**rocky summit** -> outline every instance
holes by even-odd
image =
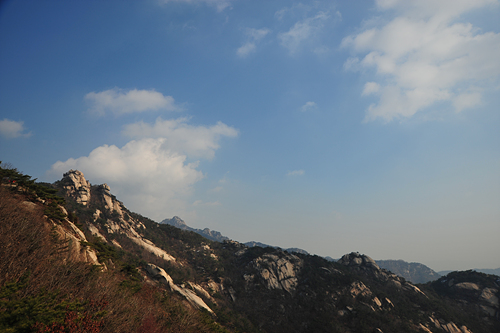
[[[7,180],[0,188],[0,332],[290,332],[401,332],[500,333],[500,277],[472,271],[450,273],[432,282],[416,284],[384,268],[367,255],[351,251],[335,261],[299,251],[288,251],[273,247],[249,246],[226,238],[217,241],[205,236],[211,232],[189,228],[181,218],[176,217],[157,223],[128,209],[112,193],[112,188],[105,184],[92,185],[79,170],[70,170],[55,184],[38,184],[16,170],[0,168],[0,179]],[[11,179],[17,179],[16,186],[12,186]]]

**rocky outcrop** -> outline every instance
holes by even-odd
[[[115,233],[124,234],[135,243],[159,257],[169,261],[175,261],[175,258],[152,242],[141,235],[140,230],[146,228],[143,224],[130,216],[123,204],[112,195],[110,187],[106,184],[91,186],[89,182],[85,178],[82,172],[77,170],[71,170],[64,174],[61,183],[64,190],[66,190],[66,195],[84,206],[89,206],[91,199],[93,204],[103,208],[96,209],[93,215],[94,224],[88,224],[89,231],[95,236],[102,240],[107,241],[105,234],[113,234]],[[96,221],[105,218],[105,223],[100,225]]]
[[[296,289],[298,282],[297,274],[299,273],[302,266],[302,260],[296,256],[292,254],[284,252],[279,252],[280,256],[273,254],[265,254],[261,257],[257,258],[252,262],[253,266],[257,271],[258,276],[263,282],[268,289],[278,289],[288,291],[286,292],[291,293]],[[253,275],[246,275],[244,279],[248,282],[253,280],[255,276]]]
[[[443,319],[439,319],[439,320],[434,317],[429,317],[430,322],[433,324],[435,328],[443,331],[449,333],[473,333],[465,326],[458,327],[455,323],[451,322],[446,323]],[[431,332],[429,329],[421,324],[421,326],[427,329],[427,331]]]
[[[87,241],[85,234],[72,222],[67,218],[58,223],[51,221],[53,231],[57,236],[58,240],[66,245],[67,249],[65,253],[65,261],[76,261],[85,262],[96,265],[100,264],[97,258],[95,251],[91,248],[85,245]],[[68,215],[64,207],[60,206],[59,208],[67,215]]]
[[[210,295],[202,287],[198,285],[193,283],[189,283],[192,289],[187,288],[183,286],[179,286],[174,283],[172,278],[160,267],[153,264],[147,264],[146,269],[150,276],[157,280],[161,283],[170,288],[170,290],[178,293],[184,297],[190,304],[196,308],[202,308],[213,314],[212,310],[203,300],[203,299],[196,294],[195,291],[198,291],[206,297]]]
[[[500,320],[500,304],[499,300],[500,292],[499,294],[500,287],[497,280],[496,282],[493,277],[487,286],[485,282],[480,281],[468,282],[457,282],[453,279],[446,281],[446,285],[453,291],[455,296],[465,303],[470,303],[477,304],[479,308],[487,317],[497,319],[495,320]],[[481,273],[472,272],[478,274],[483,274]]]
[[[408,291],[420,294],[427,297],[418,287],[408,282],[403,278],[389,271],[380,268],[373,259],[368,256],[360,254],[357,252],[351,252],[350,254],[346,254],[337,262],[343,265],[347,266],[365,275],[369,276],[386,283],[394,288]]]
[[[479,297],[479,301],[483,304],[480,305],[484,312],[493,317],[499,317],[498,314],[500,306],[499,305],[499,289],[495,288],[483,288]]]
[[[85,178],[82,172],[75,170],[71,170],[66,173],[64,173],[62,181],[63,187],[66,191],[67,195],[72,198],[77,202],[85,206],[89,203],[91,196],[91,186],[89,182]]]
[[[349,254],[345,254],[338,262],[343,265],[352,267],[359,270],[369,270],[380,271],[380,268],[373,259],[365,255],[361,255],[357,252],[352,252]]]
[[[117,200],[110,192],[110,187],[106,184],[102,184],[97,186],[93,189],[97,198],[104,204],[105,209],[111,212],[115,212],[121,217],[123,217],[123,203]]]
[[[468,271],[452,272],[436,281],[430,285],[438,294],[456,302],[460,308],[469,313],[472,313],[483,323],[484,327],[500,327],[500,301],[500,277],[470,270]],[[442,327],[443,323],[440,321]]]

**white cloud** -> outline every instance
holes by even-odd
[[[287,174],[287,176],[301,176],[305,174],[305,171],[303,170],[296,170],[292,171],[289,171]]]
[[[86,178],[94,184],[106,183],[111,186],[112,193],[125,203],[128,208],[136,212],[147,213],[148,217],[158,220],[175,215],[187,216],[190,205],[189,198],[193,191],[193,185],[205,177],[199,169],[199,162],[187,162],[189,158],[197,157],[212,158],[219,147],[219,141],[222,136],[234,137],[238,134],[235,129],[220,122],[210,127],[189,125],[186,118],[171,120],[163,120],[159,117],[153,126],[142,122],[129,125],[125,127],[124,134],[136,138],[120,148],[114,145],[103,145],[93,150],[89,155],[56,162],[47,173],[48,178],[59,178],[64,173],[71,169],[77,169],[83,172]]]
[[[317,108],[317,104],[316,103],[312,101],[308,101],[308,102],[304,104],[301,108],[302,112],[306,112],[314,109]]]
[[[221,122],[209,127],[203,126],[195,126],[187,124],[188,118],[181,118],[170,120],[164,120],[159,117],[153,125],[148,124],[141,121],[136,123],[124,126],[123,134],[131,138],[137,139],[148,138],[166,138],[162,148],[189,155],[191,157],[201,157],[210,159],[214,157],[215,151],[220,147],[219,142],[222,137],[235,137],[239,134],[236,129]]]
[[[380,90],[380,84],[379,84],[375,82],[367,82],[364,87],[364,89],[362,95],[368,95],[379,92]]]
[[[231,1],[233,0],[160,0],[160,2],[165,4],[171,2],[182,2],[192,4],[199,4],[204,3],[208,5],[216,7],[218,12],[220,12],[227,8],[231,6]]]
[[[120,115],[129,113],[161,110],[176,111],[180,110],[180,107],[176,105],[172,96],[166,96],[154,90],[139,90],[135,89],[126,91],[118,88],[114,88],[106,91],[89,93],[84,97],[91,105],[89,111],[102,115],[109,111],[116,115]]]
[[[212,189],[211,188],[211,192],[215,192],[216,193],[220,192],[224,189],[223,186],[218,186],[216,187]]]
[[[255,51],[256,47],[256,46],[255,42],[252,42],[248,41],[239,48],[237,50],[237,55],[241,57],[245,57],[249,54]]]
[[[247,41],[237,50],[237,55],[241,57],[245,57],[256,50],[256,44],[266,36],[271,31],[266,28],[261,29],[247,28],[245,32],[247,37]]]
[[[468,93],[464,93],[457,95],[453,101],[453,104],[457,112],[460,112],[465,109],[474,107],[475,106],[480,105],[481,103],[482,96],[480,92],[472,92]]]
[[[83,172],[86,178],[95,184],[106,183],[111,187],[112,193],[125,202],[126,206],[133,211],[148,212],[149,217],[159,220],[186,208],[185,200],[192,190],[192,185],[203,178],[202,172],[197,169],[199,163],[186,163],[186,156],[175,152],[163,149],[166,138],[151,138],[131,141],[121,148],[113,145],[104,145],[95,149],[87,156],[80,157],[76,159],[71,158],[64,162],[59,161],[54,164],[47,174],[60,177],[64,173],[71,169],[77,169]]]
[[[499,2],[491,0],[474,1],[450,0],[437,1],[425,0],[413,1],[381,0],[376,3],[381,10],[392,10],[397,15],[387,22],[374,21],[375,25],[356,35],[348,36],[342,41],[342,45],[363,56],[361,60],[355,57],[348,58],[343,68],[354,70],[375,68],[375,80],[366,84],[362,95],[377,93],[381,96],[379,102],[370,106],[367,111],[366,120],[381,118],[387,121],[397,118],[409,117],[439,101],[449,101],[457,111],[478,105],[481,100],[481,89],[485,89],[500,77],[500,34],[492,32],[482,33],[470,23],[460,23],[453,21],[468,10]],[[474,87],[479,87],[472,93],[462,93]]]
[[[23,133],[25,132],[24,123],[23,121],[16,121],[10,120],[5,118],[5,119],[0,121],[0,136],[9,139],[21,137],[30,137],[32,133],[31,132],[27,133]]]
[[[323,26],[325,21],[330,17],[326,12],[318,12],[316,16],[307,18],[303,20],[298,22],[286,32],[277,34],[280,41],[281,45],[288,49],[291,54],[295,53],[299,48],[302,43],[306,40],[310,38],[320,31]]]

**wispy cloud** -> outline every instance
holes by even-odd
[[[363,91],[363,95],[375,94],[379,98],[378,102],[369,106],[365,120],[370,121],[379,118],[389,121],[399,118],[411,117],[416,113],[441,101],[451,102],[457,112],[480,105],[483,91],[500,77],[500,34],[492,32],[482,33],[470,23],[456,23],[455,19],[472,9],[498,2],[493,0],[471,1],[457,1],[445,0],[441,1],[421,0],[415,1],[389,0],[381,0],[376,2],[381,11],[391,10],[397,14],[390,20],[379,23],[375,20],[374,25],[358,34],[346,37],[341,45],[363,56],[360,61],[357,57],[349,58],[344,65],[344,69],[355,70],[367,68],[374,68],[376,72],[374,82],[367,82]]]
[[[219,206],[223,205],[218,201],[210,202],[205,202],[201,200],[198,200],[192,203],[193,206],[205,206],[210,207]]]
[[[227,8],[231,6],[231,4],[232,0],[158,0],[161,1],[159,2],[164,4],[172,2],[181,2],[191,4],[206,4],[211,6],[216,7],[217,11],[221,12],[222,11]]]
[[[318,12],[316,15],[297,22],[287,32],[283,32],[278,34],[278,38],[281,45],[288,49],[291,54],[293,54],[298,51],[299,48],[302,43],[313,36],[321,30],[325,22],[329,17],[328,12]]]
[[[142,121],[124,126],[123,134],[133,139],[154,138],[162,138],[166,139],[163,148],[178,152],[193,157],[213,158],[217,149],[220,148],[219,142],[222,137],[235,137],[239,134],[236,129],[220,122],[212,126],[195,126],[188,124],[188,118],[181,118],[169,120],[164,120],[159,117],[153,125]]]
[[[310,111],[317,108],[317,104],[316,103],[312,101],[308,101],[301,107],[301,111],[304,112]]]
[[[261,40],[268,34],[270,33],[270,30],[266,28],[258,29],[251,28],[247,28],[245,32],[247,39],[245,43],[241,47],[237,49],[237,55],[241,57],[246,57],[251,53],[255,52],[257,43]]]
[[[139,90],[135,89],[131,90],[125,90],[116,88],[104,91],[88,93],[85,98],[91,105],[88,111],[101,115],[110,112],[116,115],[121,115],[131,113],[162,110],[173,111],[179,111],[181,109],[175,102],[172,96],[165,96],[161,93],[154,90]]]
[[[16,121],[10,120],[5,118],[5,119],[0,121],[0,136],[1,136],[7,139],[10,139],[22,137],[29,137],[33,134],[31,132],[25,133],[26,129],[24,127],[24,122],[22,121]]]
[[[301,176],[305,174],[305,171],[303,170],[296,170],[292,171],[289,171],[286,175],[290,177]]]

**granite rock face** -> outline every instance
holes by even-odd
[[[274,253],[266,253],[252,260],[247,266],[253,268],[243,276],[247,290],[251,289],[258,284],[262,284],[267,290],[282,290],[292,295],[298,284],[298,276],[302,268],[303,263],[301,259],[295,255],[282,251],[278,250]],[[236,253],[237,256],[241,256],[246,253],[247,248],[244,248]]]
[[[166,273],[164,269],[153,264],[149,264],[146,266],[146,270],[150,276],[157,280],[161,283],[169,287],[171,290],[176,292],[185,298],[193,307],[198,308],[202,308],[209,312],[209,313],[213,313],[212,309],[207,305],[201,297],[196,294],[196,292],[200,292],[202,294],[206,297],[210,297],[208,293],[202,287],[198,285],[193,283],[189,283],[190,288],[185,287],[176,285],[171,277]]]
[[[102,209],[96,209],[93,215],[95,223],[87,225],[92,234],[104,241],[108,241],[103,234],[124,234],[133,242],[159,257],[169,261],[175,261],[175,258],[149,240],[143,237],[140,231],[146,227],[143,224],[132,217],[121,201],[117,200],[115,196],[111,194],[111,190],[109,185],[105,184],[91,186],[89,182],[85,178],[83,172],[76,170],[71,170],[63,175],[62,184],[67,196],[73,199],[78,203],[88,207],[92,201],[92,205],[97,205]],[[98,223],[98,220],[104,220],[106,223]],[[116,240],[112,240],[115,245],[119,244]]]
[[[63,176],[62,182],[64,183],[64,188],[67,192],[67,195],[72,198],[77,202],[85,206],[89,203],[91,196],[91,186],[89,182],[85,178],[82,172],[75,170],[71,170],[66,173]]]
[[[260,275],[268,289],[281,289],[291,293],[295,290],[298,282],[297,275],[301,268],[302,262],[297,256],[284,252],[282,258],[274,254],[266,254],[261,257],[254,260],[253,265],[259,271]]]
[[[372,270],[379,271],[381,270],[374,260],[368,256],[364,255],[360,255],[360,254],[356,252],[352,252],[349,254],[345,254],[338,262],[343,265],[353,267],[362,270]]]

